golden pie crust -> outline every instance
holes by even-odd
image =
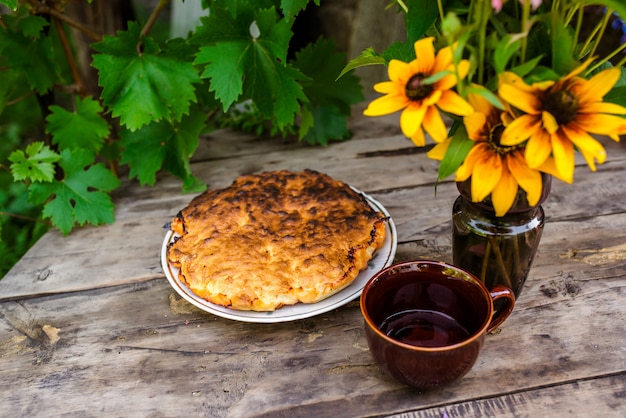
[[[386,216],[371,207],[365,197],[344,183],[312,170],[293,172],[284,170],[241,176],[225,189],[208,190],[195,198],[172,219],[171,229],[180,236],[171,242],[167,249],[168,262],[179,269],[179,278],[198,296],[212,303],[238,310],[272,311],[286,305],[318,302],[348,286],[367,265],[376,249],[382,246],[385,236]]]

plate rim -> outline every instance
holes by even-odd
[[[365,285],[374,274],[392,264],[394,260],[397,248],[397,230],[394,222],[386,208],[379,201],[351,186],[350,187],[363,196],[373,208],[383,213],[386,217],[387,231],[383,245],[378,251],[387,248],[386,252],[381,255],[386,257],[380,267],[364,269],[349,286],[321,301],[309,304],[299,303],[282,307],[273,311],[245,311],[232,309],[206,301],[193,293],[178,277],[176,269],[167,260],[167,246],[177,234],[169,229],[165,235],[161,250],[161,266],[170,285],[179,295],[202,311],[224,318],[241,322],[258,323],[273,323],[288,322],[308,318],[319,315],[340,307],[354,300],[360,296]],[[376,253],[371,261],[377,258]],[[289,312],[295,309],[297,312]]]

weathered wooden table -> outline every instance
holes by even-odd
[[[456,384],[423,393],[397,383],[383,374],[368,352],[358,300],[319,316],[275,325],[237,322],[205,313],[179,297],[166,280],[160,264],[160,249],[165,235],[164,224],[193,197],[180,194],[180,181],[164,175],[155,188],[142,188],[131,181],[116,193],[116,222],[110,226],[81,228],[64,238],[56,230],[45,235],[0,283],[0,416],[170,416],[174,417],[311,416],[343,417],[400,415],[405,417],[480,416],[565,416],[626,417],[626,144],[609,143],[609,160],[594,173],[581,166],[572,185],[556,182],[545,206],[548,221],[530,277],[512,315],[495,334],[490,334],[474,368]],[[396,261],[426,257],[451,261],[451,207],[457,193],[453,182],[442,183],[434,190],[437,165],[399,133],[397,118],[364,119],[358,112],[351,122],[355,138],[323,148],[225,131],[214,132],[201,147],[191,169],[212,188],[227,186],[240,174],[277,169],[315,169],[341,179],[381,201],[396,222],[399,238]]]

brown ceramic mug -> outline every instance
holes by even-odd
[[[513,292],[507,287],[497,286],[490,291],[472,274],[455,266],[438,261],[416,260],[394,264],[375,274],[364,287],[361,298],[361,310],[365,320],[365,333],[371,353],[383,370],[400,382],[419,388],[432,388],[447,384],[465,375],[473,366],[485,339],[486,334],[500,325],[512,312],[515,301]],[[498,311],[494,312],[494,304],[496,300],[500,301]]]

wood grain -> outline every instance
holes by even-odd
[[[580,166],[573,185],[555,182],[545,207],[547,222],[531,274],[511,316],[499,330],[489,336],[473,370],[456,384],[433,391],[419,392],[396,383],[381,372],[368,351],[358,301],[314,318],[279,324],[249,324],[227,320],[198,310],[175,294],[164,277],[159,258],[165,223],[193,197],[180,194],[180,181],[165,175],[156,188],[144,188],[128,181],[116,194],[116,222],[109,226],[80,228],[65,238],[53,230],[44,236],[0,283],[0,416],[205,416],[209,417],[376,416],[420,417],[463,416],[626,416],[626,306],[624,300],[626,269],[626,146],[610,143],[608,161],[594,173]],[[241,173],[282,168],[314,168],[339,178],[372,195],[389,210],[398,228],[399,244],[395,261],[419,258],[451,260],[451,205],[458,194],[452,181],[441,182],[434,193],[436,165],[398,133],[396,122],[384,119],[379,126],[357,117],[352,123],[357,134],[355,140],[317,148],[278,139],[262,139],[227,131],[214,132],[197,154],[191,169],[211,187],[224,187]]]

